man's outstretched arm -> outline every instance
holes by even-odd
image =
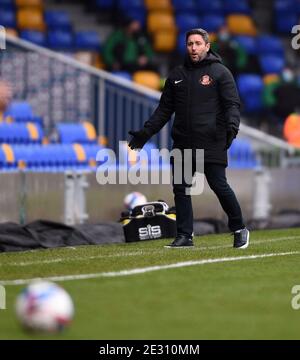
[[[144,123],[144,127],[138,131],[129,130],[129,134],[133,136],[128,146],[132,149],[141,149],[150,138],[155,134],[168,122],[172,115],[174,111],[174,105],[172,89],[172,85],[169,79],[167,79],[158,105],[151,117]]]

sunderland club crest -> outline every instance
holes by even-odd
[[[206,86],[211,84],[213,80],[210,76],[206,74],[207,75],[203,75],[200,79],[199,81],[200,83],[201,84]]]

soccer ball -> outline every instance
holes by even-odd
[[[29,284],[18,296],[16,302],[16,314],[18,319],[25,330],[47,332],[53,333],[61,331],[70,324],[74,313],[74,306],[70,295],[61,287],[54,283],[46,281],[39,281]]]
[[[142,193],[138,192],[132,192],[128,194],[127,194],[124,199],[124,207],[125,205],[126,209],[131,210],[136,206],[145,204],[147,201],[147,199]]]

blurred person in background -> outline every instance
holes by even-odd
[[[245,66],[247,59],[247,55],[243,48],[241,48],[237,42],[233,40],[226,26],[224,26],[219,29],[215,41],[212,42],[211,46],[213,51],[217,52],[220,55],[225,66],[229,68],[233,75],[236,76],[241,68]]]
[[[6,109],[10,103],[12,98],[12,90],[11,85],[7,82],[3,80],[0,79],[0,119],[4,118],[3,117],[3,115]]]
[[[268,120],[266,131],[276,136],[282,137],[283,125],[286,118],[291,114],[300,110],[300,86],[296,78],[294,71],[288,67],[285,67],[281,73],[271,75],[270,80],[264,85],[263,96],[263,101],[266,111],[266,117]]]
[[[285,67],[281,73],[279,82],[277,86],[274,90],[275,103],[272,110],[279,121],[279,124],[283,125],[282,124],[285,118],[292,113],[300,110],[300,87],[294,72],[291,68]]]
[[[125,19],[121,27],[113,32],[106,41],[103,51],[103,59],[108,70],[111,71],[126,71],[130,73],[140,70],[152,70],[156,71],[156,67],[153,63],[153,52],[151,44],[149,40],[142,30],[140,22],[132,19]]]

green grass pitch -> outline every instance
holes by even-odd
[[[242,250],[232,249],[232,237],[228,234],[203,236],[195,238],[195,249],[167,249],[163,247],[171,240],[158,240],[127,244],[120,244],[97,246],[85,246],[0,254],[0,284],[4,284],[6,291],[6,310],[0,310],[0,339],[142,339],[146,340],[207,339],[300,339],[300,311],[292,308],[292,287],[300,284],[300,228],[252,232],[249,249]],[[75,305],[75,317],[69,329],[57,335],[27,334],[22,330],[15,318],[14,304],[17,295],[25,285],[16,285],[15,280],[38,278],[52,277],[71,294]]]

